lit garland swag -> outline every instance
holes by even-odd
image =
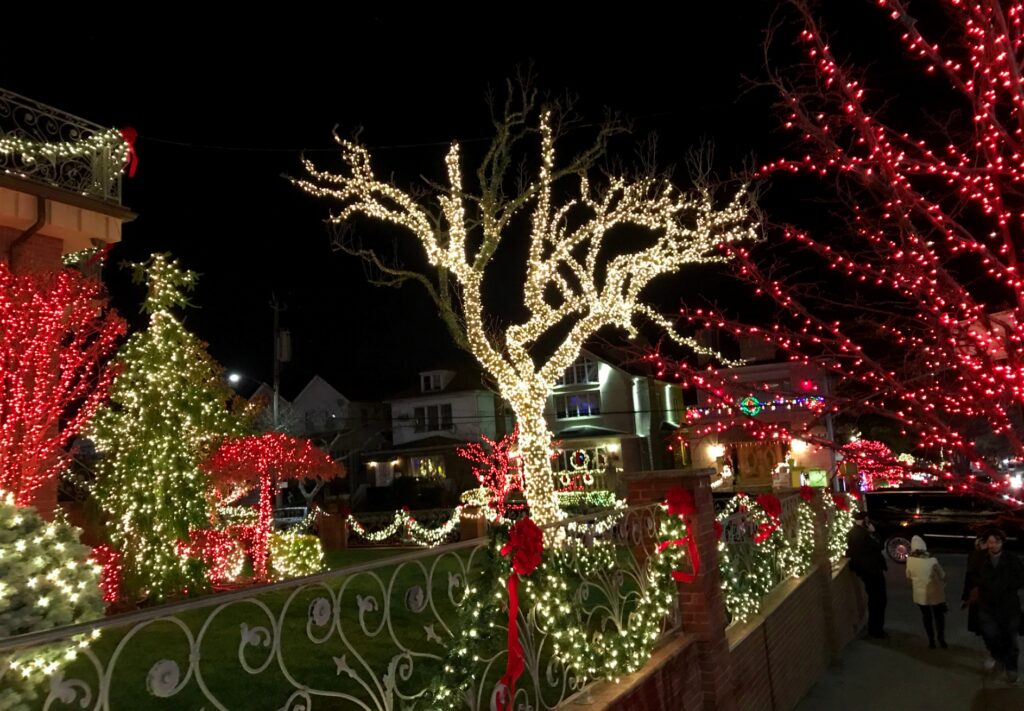
[[[98,575],[99,566],[89,562],[90,548],[79,543],[77,529],[62,522],[47,523],[32,508],[15,506],[13,494],[0,492],[0,638],[40,631],[102,617],[104,606]],[[78,650],[87,646],[89,639],[83,637],[70,644],[58,644],[34,649],[24,656],[0,655],[0,709],[28,708],[23,703],[36,698],[36,687],[65,663],[74,659]]]
[[[518,596],[521,607],[520,624],[534,618],[543,633],[551,638],[554,655],[583,678],[617,680],[639,668],[648,660],[677,594],[676,580],[686,580],[691,575],[678,569],[689,567],[695,571],[699,562],[692,559],[688,567],[684,562],[693,548],[683,544],[692,539],[687,517],[693,511],[692,500],[686,491],[684,507],[665,506],[671,515],[661,517],[658,540],[663,541],[649,557],[641,587],[630,600],[631,614],[620,616],[630,624],[621,628],[612,623],[602,630],[598,614],[587,626],[586,610],[576,595],[583,585],[597,573],[610,571],[617,566],[617,546],[611,541],[597,539],[590,548],[573,539],[544,550],[539,566],[519,581]],[[509,527],[496,525],[477,583],[469,588],[460,606],[460,618],[455,640],[449,645],[441,676],[432,685],[438,692],[432,708],[463,709],[465,696],[486,680],[488,663],[506,648],[505,636],[495,631],[508,628],[506,584],[511,564],[501,553],[509,544]]]
[[[815,490],[805,486],[800,488],[796,527],[793,531],[785,531],[781,521],[781,503],[774,494],[762,494],[752,501],[746,494],[738,493],[717,516],[716,529],[719,539],[719,565],[726,608],[731,621],[743,622],[758,612],[763,600],[772,589],[789,577],[798,577],[807,573],[811,567],[815,544],[814,508]],[[831,510],[827,536],[827,545],[830,560],[834,566],[845,554],[847,533],[852,523],[852,514],[847,497],[843,493],[824,497]],[[723,540],[725,533],[731,540]]]

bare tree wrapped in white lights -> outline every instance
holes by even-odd
[[[754,237],[750,200],[744,187],[722,201],[704,180],[687,193],[676,189],[666,177],[651,175],[631,177],[598,173],[595,166],[607,153],[609,138],[626,130],[622,123],[613,119],[600,124],[591,145],[562,165],[556,161],[556,141],[567,133],[566,104],[540,105],[536,93],[523,85],[501,108],[491,107],[496,133],[475,172],[475,187],[464,176],[460,146],[454,142],[446,157],[447,185],[430,185],[434,195],[421,197],[375,176],[366,147],[338,138],[345,169],[341,174],[319,169],[310,160],[304,163],[310,177],[295,182],[309,193],[337,200],[342,208],[329,218],[338,225],[360,214],[410,231],[425,252],[431,268],[423,273],[388,262],[379,251],[349,242],[339,246],[373,266],[377,283],[395,286],[409,280],[424,284],[456,342],[477,358],[514,410],[519,427],[519,452],[523,461],[528,501],[533,519],[543,524],[559,517],[550,465],[551,436],[544,417],[545,403],[554,381],[577,359],[585,342],[605,326],[621,328],[632,336],[643,318],[670,329],[669,322],[642,300],[642,291],[655,277],[676,272],[686,264],[718,261],[716,245]],[[529,210],[529,248],[522,294],[526,320],[502,324],[488,311],[482,291],[486,274],[501,243],[520,238],[527,225],[515,216]],[[522,143],[539,137],[539,167],[531,180],[518,167]],[[694,349],[697,343],[679,338]]]

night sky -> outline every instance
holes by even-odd
[[[424,293],[412,285],[388,291],[367,286],[360,263],[332,251],[324,220],[330,205],[298,192],[281,175],[301,175],[300,150],[324,165],[338,165],[330,134],[335,124],[343,135],[362,125],[362,140],[373,149],[379,174],[393,173],[402,184],[437,173],[451,139],[473,142],[490,136],[484,93],[531,60],[541,88],[578,93],[584,114],[597,119],[606,105],[632,117],[638,140],[656,130],[662,163],[681,164],[685,150],[705,138],[715,142],[717,168],[725,173],[774,156],[780,145],[770,90],[754,88],[751,81],[764,78],[762,38],[773,11],[772,2],[702,3],[677,17],[651,8],[631,17],[582,9],[576,18],[547,22],[536,15],[510,20],[400,16],[398,11],[375,14],[304,14],[301,19],[249,23],[208,18],[106,19],[101,26],[49,28],[45,44],[64,50],[48,55],[36,36],[6,36],[0,50],[0,85],[104,125],[137,128],[140,165],[136,178],[125,180],[125,204],[138,214],[111,255],[105,275],[120,311],[138,324],[139,293],[116,264],[166,250],[203,275],[186,322],[226,367],[263,381],[271,378],[271,292],[288,304],[281,322],[292,331],[295,360],[284,371],[284,396],[291,397],[316,372],[352,398],[380,398],[409,387],[413,372],[454,358],[454,351]],[[681,292],[713,294],[743,287],[728,285],[713,268],[688,270]],[[655,298],[678,303],[674,283],[660,285]]]

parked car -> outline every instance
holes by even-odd
[[[1018,512],[996,500],[983,497],[957,494],[938,489],[901,489],[874,490],[865,494],[865,507],[878,535],[882,538],[887,556],[896,563],[905,563],[912,536],[919,535],[926,539],[972,539],[985,527],[995,525],[1003,529],[1011,540],[1020,538],[1022,520]]]
[[[273,512],[273,527],[278,530],[291,528],[301,523],[305,519],[309,512],[305,506],[276,507]]]

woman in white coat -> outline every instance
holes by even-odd
[[[929,554],[924,540],[918,536],[913,536],[911,544],[911,550],[906,563],[906,577],[912,581],[913,601],[921,611],[924,625],[929,641],[929,647],[935,649],[937,636],[938,644],[943,648],[947,647],[944,634],[945,630],[945,614],[947,610],[944,591],[945,575],[936,558]]]

